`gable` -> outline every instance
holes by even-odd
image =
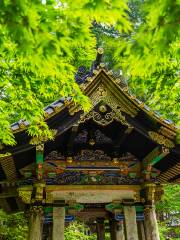
[[[160,161],[154,166],[165,173],[170,168],[177,164],[178,153],[174,153],[178,147],[175,142],[176,130],[175,126],[170,122],[161,118],[154,113],[145,105],[128,92],[127,86],[122,86],[121,79],[114,78],[111,71],[108,72],[101,64],[94,72],[92,77],[88,77],[80,86],[85,95],[89,97],[92,103],[91,109],[85,114],[79,106],[74,104],[70,98],[58,100],[45,108],[46,120],[50,128],[55,130],[56,135],[54,141],[45,141],[45,157],[52,151],[60,150],[64,156],[79,154],[77,153],[87,148],[94,149],[99,148],[112,158],[129,152],[139,159],[137,161],[141,161],[152,151],[157,147],[170,149],[168,150],[176,155],[176,161],[171,162],[171,155],[167,155],[163,165]],[[0,152],[11,152],[13,156],[13,160],[15,164],[17,175],[21,174],[21,169],[35,160],[34,154],[35,150],[34,144],[38,143],[38,139],[33,139],[28,136],[26,132],[29,123],[21,121],[12,125],[12,129],[15,133],[17,145],[13,147],[6,147]],[[84,133],[86,136],[84,142],[81,137]],[[101,135],[100,141],[98,139],[97,134]],[[4,177],[4,170],[1,175]]]

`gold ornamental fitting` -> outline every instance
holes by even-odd
[[[69,163],[72,163],[73,162],[73,158],[71,157],[67,157],[66,161]]]
[[[100,63],[100,67],[102,68],[105,67],[105,63]]]
[[[90,140],[89,138],[89,145],[91,145],[91,146],[95,145],[95,140],[91,138]]]
[[[105,113],[107,111],[107,107],[105,105],[101,105],[99,108],[99,111],[103,113]]]
[[[104,49],[102,48],[98,48],[97,51],[99,54],[103,54],[104,53]]]
[[[93,72],[93,74],[97,75],[98,74],[98,70],[94,69]]]
[[[119,164],[119,159],[116,157],[113,158],[113,163],[117,164],[118,162]]]
[[[109,70],[108,73],[108,75],[112,76],[113,75],[113,71],[111,70]]]
[[[87,77],[86,80],[88,82],[92,82],[93,79],[91,77]]]

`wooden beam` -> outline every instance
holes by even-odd
[[[120,146],[126,139],[130,134],[134,128],[135,127],[129,127],[123,132],[124,133],[120,132],[117,138],[114,142],[113,145],[114,143],[114,149],[118,149],[117,148],[119,149]]]
[[[141,187],[140,185],[88,185],[88,188],[87,185],[47,185],[46,187],[46,191],[78,191],[89,192],[90,190],[95,191],[103,190],[106,191],[123,190],[132,191],[136,191],[134,192],[140,191]],[[29,186],[30,189],[33,189],[31,188],[33,187]],[[27,188],[28,190],[28,185]]]
[[[78,212],[72,212],[74,215],[82,219],[86,219],[93,218],[93,219],[100,218],[107,218],[109,213],[103,208],[88,208],[83,210],[82,210]],[[69,210],[68,213],[71,214],[71,210]]]
[[[180,163],[177,164],[173,166],[173,167],[162,173],[160,175],[158,178],[160,181],[166,181],[171,180],[169,179],[176,177],[174,176],[179,175],[180,171]]]
[[[143,165],[149,165],[149,164],[153,166],[154,165],[164,158],[168,153],[169,155],[169,149],[162,147],[163,148],[157,147],[154,149],[144,157],[143,161]]]

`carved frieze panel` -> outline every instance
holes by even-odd
[[[98,129],[93,132],[93,137],[92,135],[94,142],[94,143],[101,144],[112,144],[112,139],[106,136],[103,132]],[[88,141],[88,130],[85,129],[83,130],[77,134],[77,135],[74,140],[74,143],[81,144],[86,144]]]
[[[102,131],[98,130],[96,130],[94,134],[95,136],[95,142],[99,144],[107,144],[107,143],[111,144],[112,143],[112,139],[106,136]]]
[[[65,158],[60,152],[56,151],[54,151],[50,152],[46,157],[46,160],[65,160]]]
[[[160,134],[153,131],[149,131],[148,133],[151,139],[159,144],[160,144],[168,148],[172,148],[176,146],[175,145],[174,142],[170,140],[170,139]]]
[[[83,131],[82,129],[82,131],[78,133],[74,140],[74,143],[82,144],[86,144],[88,139],[88,131],[84,129]]]
[[[79,185],[96,185],[101,184],[106,185],[118,185],[133,184],[137,184],[141,181],[137,178],[132,178],[129,176],[123,175],[119,173],[109,172],[108,174],[107,172],[98,174],[95,172],[86,173],[82,171],[74,171],[68,172],[70,171],[65,171],[64,173],[60,174],[53,178],[47,178],[46,180],[47,184],[52,185],[64,185],[68,184]]]
[[[105,151],[99,150],[82,150],[81,153],[76,156],[74,156],[74,160],[77,161],[110,161],[111,159],[112,158],[103,152]]]

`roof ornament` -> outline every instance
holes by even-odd
[[[98,66],[100,66],[104,67],[106,65],[102,63],[102,61],[104,50],[103,48],[98,48],[97,51],[96,59],[93,61],[91,66],[90,70],[87,70],[85,66],[80,66],[77,71],[75,75],[75,80],[79,85],[84,83],[87,79],[91,78],[95,73],[96,75],[96,73]]]

